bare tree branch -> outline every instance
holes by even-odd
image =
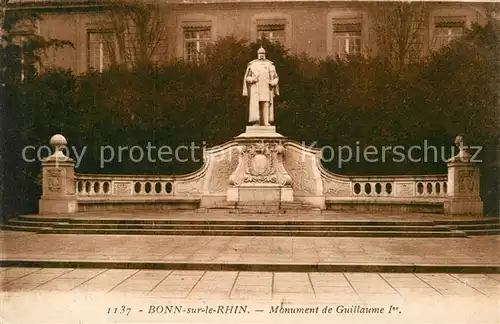
[[[401,70],[421,57],[422,53],[422,30],[425,19],[427,9],[425,3],[402,3],[397,3],[378,5],[371,9],[376,37],[378,51],[378,55],[387,58],[393,67],[398,70]]]
[[[130,67],[147,64],[156,63],[160,57],[166,54],[161,52],[161,46],[166,45],[167,29],[167,22],[166,7],[160,4],[137,1],[118,1],[111,6],[106,16],[99,19],[98,23],[102,31],[107,30],[112,30],[115,34],[116,39],[107,41],[107,47],[113,55],[112,61],[116,63],[120,63]]]

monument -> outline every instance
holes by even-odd
[[[257,52],[257,58],[248,63],[243,80],[243,96],[248,97],[248,107],[249,117],[248,121],[251,126],[246,127],[246,132],[239,137],[267,136],[268,137],[283,137],[276,133],[275,126],[270,125],[274,122],[274,97],[279,95],[279,78],[274,63],[266,58],[266,51],[261,46]]]
[[[299,210],[375,211],[432,212],[452,214],[482,214],[483,206],[480,196],[480,184],[479,169],[464,146],[462,136],[455,139],[461,151],[448,162],[448,174],[434,175],[346,176],[330,172],[322,165],[320,149],[305,146],[276,132],[274,113],[275,96],[279,94],[279,78],[274,64],[265,58],[265,49],[258,49],[258,58],[248,63],[243,80],[243,96],[248,96],[248,105],[241,109],[248,109],[250,126],[246,126],[245,132],[223,144],[209,148],[204,153],[205,162],[200,170],[182,175],[133,175],[79,174],[74,172],[74,161],[63,155],[62,146],[67,144],[63,135],[55,135],[51,140],[55,153],[43,162],[43,194],[40,201],[40,213],[73,213],[77,211],[120,208],[124,206],[170,208],[191,208],[195,209],[228,208],[256,211],[281,210]]]
[[[261,47],[257,53],[257,59],[248,63],[243,80],[243,96],[249,96],[248,110],[250,126],[246,126],[246,132],[236,137],[238,156],[238,165],[229,178],[229,186],[227,190],[227,202],[255,201],[292,202],[294,194],[291,185],[292,180],[283,165],[285,149],[282,143],[283,135],[276,133],[275,127],[270,124],[274,122],[274,96],[279,94],[279,78],[274,63],[265,57],[266,50]]]
[[[258,51],[258,58],[248,63],[243,82],[243,96],[249,96],[249,122],[255,125],[268,126],[274,121],[274,96],[279,94],[279,89],[278,85],[279,79],[273,62],[265,58],[265,49],[261,47]]]

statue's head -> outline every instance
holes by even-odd
[[[263,47],[260,47],[257,52],[258,56],[258,59],[264,60],[265,58],[266,51],[265,50]]]

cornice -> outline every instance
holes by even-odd
[[[362,7],[375,6],[399,1],[394,0],[384,1],[348,0],[156,0],[151,3],[163,4],[178,8],[190,7],[201,8],[217,8],[226,7],[239,8],[251,6],[252,7],[279,7],[283,5],[292,4],[297,7],[318,7],[333,8],[337,6]],[[10,0],[6,10],[18,10],[23,9],[41,11],[90,11],[108,8],[116,4],[120,0]],[[450,5],[462,6],[479,5],[486,5],[492,2],[468,0],[470,1],[423,1],[431,5],[445,6]],[[127,2],[128,0],[122,1]]]

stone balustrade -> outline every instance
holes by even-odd
[[[108,175],[86,174],[76,174],[76,192],[78,199],[88,197],[96,198],[103,197],[128,197],[132,196],[155,199],[159,197],[164,197],[175,196],[175,177],[154,176],[122,175]]]
[[[134,208],[158,208],[163,209],[168,208],[193,209],[198,208],[201,196],[198,192],[186,192],[183,188],[192,186],[192,181],[186,176],[137,175],[110,175],[88,174],[75,174],[75,187],[76,199],[79,211],[87,211],[104,209],[109,210],[114,210],[133,207]]]
[[[447,175],[396,176],[347,177],[323,172],[324,182],[326,186],[325,195],[325,203],[327,209],[339,211],[360,212],[418,212],[443,213],[443,207],[444,203],[447,198]],[[343,186],[346,190],[340,190]]]
[[[446,197],[447,193],[447,175],[423,175],[421,176],[384,176],[362,177],[355,177],[351,178],[352,188],[351,197],[421,197]]]
[[[43,161],[43,194],[40,203],[40,213],[67,213],[97,209],[136,208],[153,206],[163,208],[211,208],[234,202],[263,201],[295,203],[313,208],[358,211],[389,211],[442,212],[452,214],[482,214],[482,203],[479,193],[479,169],[470,160],[470,154],[464,150],[448,161],[448,174],[438,175],[384,176],[346,176],[330,172],[322,166],[319,150],[307,148],[276,133],[267,129],[262,133],[249,131],[222,145],[205,150],[205,162],[201,169],[186,175],[137,175],[81,174],[74,173],[75,162],[63,154],[62,148],[67,140],[61,135],[54,135],[51,140],[55,153]]]

